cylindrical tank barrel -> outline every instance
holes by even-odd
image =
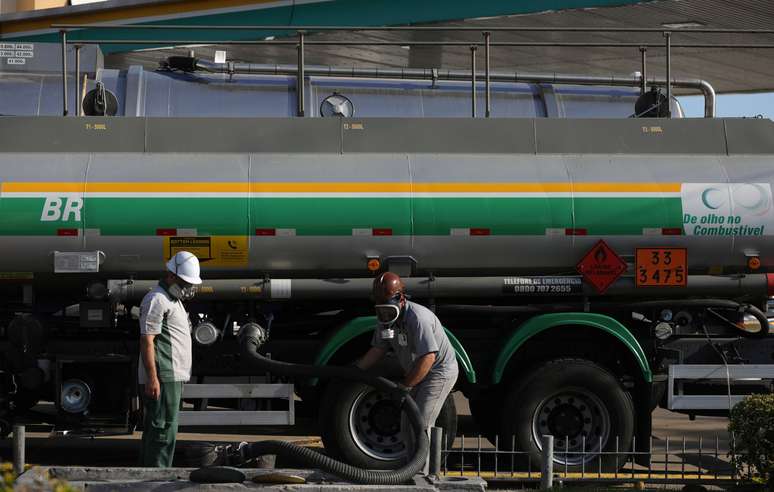
[[[415,274],[451,277],[566,274],[576,272],[576,264],[601,238],[630,265],[638,248],[687,247],[687,266],[692,275],[745,272],[752,257],[761,259],[760,273],[770,271],[774,263],[774,201],[772,195],[774,172],[770,155],[604,154],[399,153],[394,153],[213,153],[141,152],[69,153],[0,152],[0,272],[90,272],[98,269],[103,278],[157,278],[165,260],[179,250],[192,251],[200,258],[205,278],[250,278],[263,276],[297,278],[368,277],[369,259],[410,258]]]

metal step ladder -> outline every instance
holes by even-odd
[[[235,384],[219,383],[217,384],[185,384],[183,388],[183,399],[189,399],[194,398],[203,400],[202,410],[186,410],[179,412],[179,426],[222,426],[277,425],[295,425],[294,388],[293,384],[271,384],[265,383],[243,384]],[[207,404],[209,399],[284,399],[288,401],[288,410],[207,410]]]
[[[743,365],[737,364],[733,365],[687,364],[669,365],[668,384],[668,409],[673,410],[728,410],[744,399],[747,395],[732,394],[729,398],[728,393],[707,395],[693,394],[684,394],[684,382],[709,381],[719,385],[729,385],[734,388],[736,382],[763,382],[774,380],[774,365]]]

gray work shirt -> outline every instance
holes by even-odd
[[[404,372],[408,372],[418,358],[432,352],[436,352],[436,358],[428,376],[456,377],[458,370],[455,352],[439,320],[431,310],[419,304],[410,301],[406,301],[405,309],[393,327],[396,331],[394,339],[388,340],[383,340],[380,335],[380,328],[376,329],[372,338],[372,346],[394,351]]]
[[[164,287],[157,285],[143,298],[140,309],[140,334],[145,335],[155,335],[154,346],[157,375],[160,382],[189,381],[191,372],[192,358],[191,325],[189,317],[181,301],[170,296]],[[140,354],[138,370],[138,380],[140,384],[147,384],[147,374]]]

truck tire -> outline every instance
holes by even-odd
[[[405,461],[406,447],[403,436],[400,432],[400,410],[397,403],[387,394],[377,391],[365,384],[353,382],[337,382],[329,385],[324,394],[320,410],[319,421],[320,434],[325,447],[326,453],[355,466],[368,469],[393,469],[399,466]],[[457,413],[451,393],[440,412],[436,425],[443,428],[448,448],[456,437]]]
[[[530,466],[539,470],[542,449],[541,436],[547,434],[554,435],[554,468],[572,472],[598,470],[600,465],[604,471],[611,471],[624,466],[627,460],[624,456],[631,448],[635,427],[635,409],[630,395],[623,389],[614,375],[604,368],[589,360],[564,358],[552,360],[531,370],[512,386],[507,396],[500,424],[500,442],[508,449],[514,435],[516,450],[528,453]],[[608,454],[599,455],[601,438],[601,452]],[[621,456],[615,456],[617,448]]]

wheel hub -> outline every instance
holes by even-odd
[[[542,449],[542,435],[551,435],[555,436],[555,462],[564,465],[573,466],[591,462],[606,445],[610,436],[611,421],[607,408],[597,396],[584,388],[568,388],[545,399],[538,405],[534,414],[532,428],[533,438],[539,449]]]
[[[583,422],[590,420],[579,409],[572,405],[562,404],[553,409],[550,413],[547,419],[548,427],[552,435],[559,436],[566,436],[574,439],[582,433],[585,435],[586,426]]]
[[[404,438],[400,430],[400,409],[394,400],[384,393],[372,390],[365,390],[355,399],[350,410],[349,423],[349,429],[355,443],[362,452],[375,459],[385,461],[396,460],[406,455],[406,446]]]
[[[379,400],[373,406],[368,414],[368,420],[370,425],[377,434],[384,436],[391,436],[400,432],[400,410],[393,400]]]

